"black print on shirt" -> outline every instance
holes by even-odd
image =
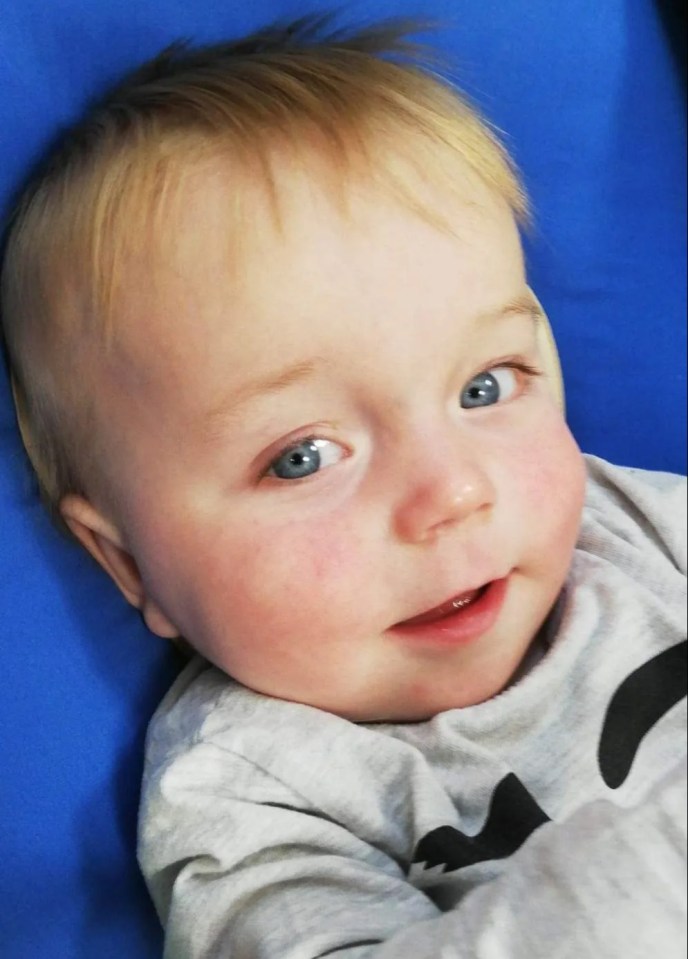
[[[683,641],[657,655],[626,678],[611,700],[605,718],[598,751],[598,758],[601,775],[606,784],[613,789],[619,788],[628,776],[641,743],[647,734],[668,711],[685,697],[688,691],[687,652],[687,642]]]
[[[626,678],[611,699],[604,721],[598,752],[600,772],[605,783],[611,788],[619,788],[627,778],[639,748],[646,735],[669,710],[686,696],[688,684],[687,661],[687,642],[683,641],[654,657]],[[480,833],[472,837],[451,826],[443,826],[433,830],[420,840],[415,850],[409,874],[419,878],[432,873],[436,876],[455,871],[483,862],[506,858],[516,852],[536,829],[548,822],[549,818],[516,775],[511,773],[501,780],[494,789],[486,823]]]
[[[535,830],[550,820],[515,774],[508,774],[497,786],[494,791],[487,820],[481,832],[474,837],[470,837],[450,826],[441,827],[432,831],[419,842],[414,855],[414,863],[424,863],[427,869],[443,866],[442,872],[449,872],[485,861],[505,858],[513,854]]]

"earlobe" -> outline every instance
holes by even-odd
[[[141,611],[149,629],[163,638],[176,638],[180,633],[153,600],[148,596],[137,564],[133,556],[126,548],[117,526],[96,507],[84,497],[76,494],[68,494],[60,503],[61,516],[75,538],[91,555],[112,579],[130,604]]]
[[[167,618],[158,605],[149,599],[144,597],[140,607],[146,625],[151,632],[164,639],[178,639],[180,636],[180,632],[171,621]]]

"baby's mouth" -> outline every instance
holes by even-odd
[[[467,608],[484,594],[490,584],[488,583],[482,587],[464,592],[429,610],[395,625],[398,626],[417,626],[435,622],[456,614],[461,610]]]

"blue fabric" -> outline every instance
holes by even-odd
[[[411,9],[447,19],[449,26],[436,41],[458,60],[457,78],[508,138],[533,197],[538,219],[527,243],[532,282],[549,312],[562,355],[571,424],[584,449],[624,464],[683,470],[685,461],[685,97],[657,13],[649,0],[570,0],[566,5],[537,0],[416,0]],[[178,663],[166,645],[151,636],[91,562],[51,528],[36,498],[18,443],[4,371],[0,376],[0,642],[3,664],[0,701],[3,769],[0,787],[0,954],[7,959],[153,959],[161,954],[161,934],[133,860],[137,791],[144,727]],[[17,0],[4,4],[0,17],[0,206],[4,207],[22,175],[62,126],[77,116],[85,102],[124,70],[181,35],[203,41],[243,32],[278,16],[303,14],[303,2],[200,0]],[[358,19],[405,12],[409,7],[393,0],[346,4],[346,15]]]

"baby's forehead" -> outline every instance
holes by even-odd
[[[328,182],[328,173],[287,164],[275,177],[273,194],[252,182],[244,189],[231,168],[216,164],[187,169],[157,221],[157,234],[126,258],[115,303],[115,338],[124,354],[150,364],[155,353],[174,362],[188,354],[202,360],[214,340],[230,331],[232,338],[252,341],[261,329],[256,348],[258,362],[269,329],[276,336],[285,326],[298,333],[300,317],[310,324],[316,315],[331,326],[334,315],[353,322],[362,311],[374,325],[376,311],[397,310],[413,300],[419,323],[424,311],[455,309],[461,300],[461,287],[473,256],[498,266],[500,256],[513,276],[504,278],[505,295],[519,286],[521,265],[518,232],[509,208],[478,182],[450,194],[441,187],[420,186],[417,193],[400,196],[374,178],[350,180],[345,189]],[[476,311],[494,305],[476,301]]]
[[[143,182],[136,181],[114,220],[118,221],[111,252],[111,268],[123,294],[130,290],[135,273],[144,273],[150,291],[180,279],[193,263],[197,281],[213,282],[213,272],[219,262],[240,290],[251,270],[246,267],[295,244],[311,248],[314,264],[320,253],[312,226],[316,219],[321,231],[329,223],[332,232],[353,239],[367,230],[371,213],[397,210],[416,218],[419,244],[430,227],[447,234],[467,234],[485,217],[500,216],[510,234],[516,230],[515,218],[507,203],[485,184],[460,158],[444,169],[445,177],[425,177],[411,154],[400,155],[393,163],[388,155],[378,165],[339,167],[315,151],[295,155],[277,150],[259,173],[227,155],[195,154],[178,156],[164,171],[164,179],[152,184],[144,171]],[[270,263],[259,262],[263,282],[269,283]]]
[[[420,259],[430,240],[451,256],[434,237],[464,240],[480,231],[486,221],[496,221],[510,243],[518,232],[511,209],[468,168],[456,164],[451,186],[423,178],[413,166],[388,178],[384,170],[352,171],[343,179],[320,157],[275,157],[269,176],[255,177],[250,171],[222,157],[181,158],[165,188],[154,195],[148,208],[138,205],[138,225],[134,214],[127,218],[129,234],[119,248],[120,261],[115,263],[120,322],[135,321],[139,312],[149,313],[156,300],[163,303],[171,323],[174,315],[174,298],[185,297],[184,307],[193,312],[193,303],[186,301],[221,283],[226,294],[228,314],[246,296],[254,297],[281,281],[290,286],[292,270],[301,269],[301,282],[312,284],[322,270],[337,274],[337,257],[354,244],[364,247],[374,235],[385,244],[370,251],[370,259],[386,271],[400,268],[401,233],[413,257],[402,269],[413,268],[414,242]],[[380,225],[386,221],[391,225],[385,234]]]

